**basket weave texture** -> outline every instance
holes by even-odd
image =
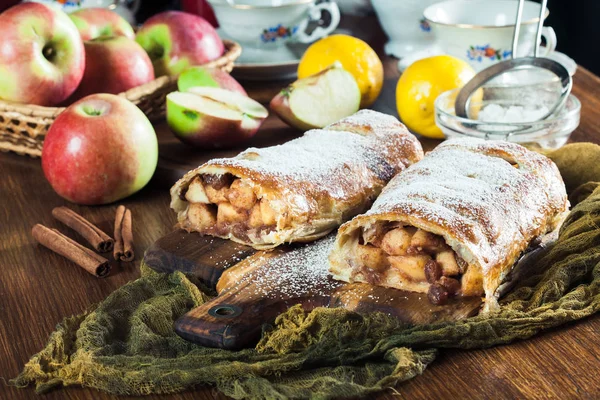
[[[45,136],[54,120],[66,108],[62,107],[45,107],[36,105],[20,104],[0,100],[0,151],[11,151],[21,155],[28,155],[34,157],[40,157]],[[165,99],[167,94],[177,90],[177,76],[161,76],[149,82],[119,94],[137,105],[152,122],[165,117]],[[230,73],[234,63],[241,53],[241,46],[233,41],[224,40],[225,53],[219,58],[203,65],[210,68],[218,68]]]

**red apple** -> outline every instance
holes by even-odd
[[[135,39],[135,32],[129,23],[117,13],[106,8],[84,8],[68,14],[76,26],[81,36],[84,41],[92,40],[101,36],[124,36],[130,39]]]
[[[224,46],[216,31],[209,22],[199,16],[179,11],[168,11],[155,15],[146,21],[136,35],[136,40],[148,53],[153,63],[156,76],[180,74],[183,70],[192,65],[204,64],[220,57],[224,51]]]
[[[80,82],[84,72],[85,62],[83,43],[76,27],[65,13],[43,4],[30,2],[17,4],[0,15],[0,98],[9,101],[47,106],[52,106],[60,103],[69,97],[75,90]]]
[[[52,125],[46,137],[42,152],[42,165],[45,176],[55,191],[62,197],[74,203],[92,205],[111,203],[124,198],[136,192],[145,186],[151,178],[157,166],[158,154],[158,145],[156,135],[152,125],[140,109],[123,97],[110,94],[95,94],[84,98],[73,104],[60,114]]]
[[[150,81],[154,79],[154,73],[152,64],[146,52],[134,41],[122,36],[115,37],[102,37],[89,41],[84,42],[86,65],[84,75],[80,84],[71,100],[76,100],[94,93],[108,93],[117,94]]]
[[[208,68],[200,66],[192,66],[183,71],[180,75],[177,82],[178,90],[184,92],[193,87],[218,87],[224,89],[233,91],[247,96],[247,94],[243,87],[228,73],[218,68]]]

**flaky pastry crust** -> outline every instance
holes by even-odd
[[[336,242],[330,256],[330,271],[336,279],[347,281],[366,281],[357,271],[360,266],[352,255],[358,245],[357,234],[383,223],[413,227],[441,236],[458,257],[482,275],[487,311],[497,307],[496,290],[520,256],[534,240],[555,229],[562,221],[569,206],[565,187],[557,167],[550,159],[514,143],[463,138],[446,141],[425,156],[423,160],[400,173],[390,181],[369,211],[342,225],[338,232]]]
[[[423,151],[419,142],[396,118],[370,110],[363,110],[325,128],[308,131],[301,137],[281,145],[261,149],[251,148],[232,158],[214,159],[189,172],[171,188],[171,206],[177,213],[179,225],[184,229],[229,239],[261,249],[273,248],[283,243],[312,241],[324,236],[352,217],[367,210],[389,180],[396,174],[423,157]],[[190,211],[190,198],[205,199],[204,195],[187,196],[187,191],[196,179],[196,186],[206,181],[208,177],[227,177],[234,182],[220,196],[207,191],[209,199],[213,194],[213,201],[201,200],[208,204],[203,209]],[[232,187],[245,187],[249,194],[246,209],[231,207],[225,198],[233,202],[245,197],[240,194],[231,197]],[[227,230],[219,220],[220,216],[236,221]],[[197,220],[207,221],[201,227]],[[206,215],[209,211],[215,215]]]

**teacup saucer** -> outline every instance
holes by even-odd
[[[249,80],[262,80],[293,79],[297,77],[297,70],[300,59],[292,50],[285,46],[271,50],[258,49],[247,47],[243,47],[241,56],[236,60],[232,74],[237,78]]]
[[[242,46],[242,53],[239,58],[235,61],[232,74],[235,78],[247,80],[265,80],[294,79],[297,75],[297,70],[300,59],[303,53],[307,49],[307,44],[293,44],[266,49],[253,48],[248,46]],[[217,30],[221,38],[228,38],[222,30]]]

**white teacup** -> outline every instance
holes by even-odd
[[[512,54],[512,42],[515,25],[518,1],[514,0],[451,0],[432,5],[425,9],[424,16],[431,27],[437,44],[442,52],[464,59],[476,70],[484,69],[497,62],[511,58]],[[523,10],[517,57],[531,56],[533,53],[541,4],[530,1],[525,1]],[[542,33],[547,45],[541,49],[540,56],[545,56],[556,49],[556,36],[554,30],[550,27],[544,27]],[[546,10],[544,19],[550,12]]]
[[[432,47],[434,43],[434,37],[429,25],[423,18],[423,12],[426,7],[439,1],[440,0],[400,0],[396,1],[388,0],[372,0],[372,4],[378,17],[379,21],[390,40],[385,44],[385,52],[399,58],[402,58],[409,55]]]
[[[227,36],[247,46],[262,49],[268,49],[277,47],[289,41],[295,41],[303,43],[310,43],[329,34],[338,26],[340,19],[339,8],[335,2],[315,4],[314,0],[207,0],[213,8],[220,27]],[[305,31],[309,22],[321,20],[322,11],[327,11],[331,16],[330,23],[326,26],[319,26],[308,35]]]

